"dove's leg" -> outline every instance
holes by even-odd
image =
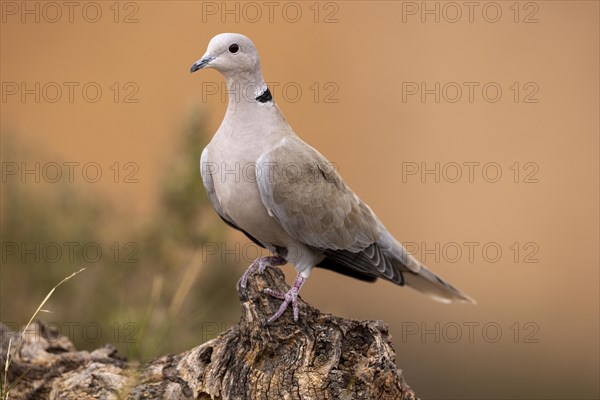
[[[239,285],[242,289],[246,288],[247,281],[249,277],[254,271],[258,270],[259,273],[263,273],[267,267],[274,267],[283,265],[287,262],[285,258],[278,256],[269,256],[256,259],[243,274],[240,280]]]
[[[297,277],[289,291],[285,294],[268,288],[263,290],[264,292],[274,297],[284,300],[277,312],[270,317],[267,323],[270,323],[279,318],[285,311],[290,303],[292,303],[293,311],[294,321],[298,320],[299,309],[297,299],[299,291],[302,286],[307,278],[302,275],[302,273],[298,273]]]

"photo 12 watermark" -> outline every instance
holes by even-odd
[[[43,321],[45,328],[43,331],[35,330],[29,330],[27,335],[44,335],[39,338],[50,343],[59,341],[62,337],[66,337],[72,342],[100,345],[108,343],[115,344],[132,344],[141,343],[144,333],[142,328],[144,324],[134,321],[111,321],[100,321]],[[195,327],[195,333],[200,343],[204,342],[213,338],[228,328],[226,321],[204,321]],[[21,323],[3,321],[3,325],[13,332],[17,332],[24,327]]]
[[[430,183],[447,183],[451,184],[462,183],[484,183],[493,184],[501,182],[508,182],[516,184],[540,184],[540,165],[533,161],[517,161],[503,162],[488,160],[484,161],[431,161],[427,162],[405,161],[401,163],[401,183],[417,182],[425,184]]]
[[[268,255],[268,251],[257,245],[251,242],[235,242],[221,241],[219,242],[204,242],[201,247],[202,257],[202,262],[205,263],[212,261],[216,261],[220,263],[224,263],[229,262],[238,264],[243,263],[247,263],[248,264],[261,257]]]
[[[453,264],[495,264],[501,262],[511,262],[517,264],[536,264],[540,262],[540,246],[538,242],[534,241],[517,241],[504,243],[497,241],[453,241],[443,242],[439,241],[433,242],[416,242],[406,241],[402,243],[405,247],[407,251],[424,263],[439,263],[441,262]]]
[[[78,81],[52,81],[48,82],[32,81],[2,81],[1,86],[1,103],[71,103],[82,102],[91,104],[102,103],[136,104],[140,102],[139,96],[140,86],[134,81],[101,83],[93,81],[82,82]]]
[[[201,6],[201,21],[205,23],[209,22],[232,23],[289,23],[294,24],[304,22],[331,24],[339,23],[339,16],[340,8],[343,2],[329,1],[202,1]]]
[[[320,82],[310,82],[306,83],[298,82],[272,82],[265,82],[275,101],[282,101],[288,103],[308,102],[328,104],[336,104],[340,102],[339,95],[340,88],[338,84],[332,81]],[[223,103],[253,102],[259,96],[263,93],[264,89],[263,85],[251,84],[241,84],[236,82],[232,83],[232,87],[228,88],[225,82],[208,82],[204,81],[201,86],[202,98],[202,102],[217,101]]]
[[[101,163],[93,161],[84,162],[80,161],[63,161],[31,162],[23,161],[19,162],[15,161],[6,161],[1,163],[1,179],[2,183],[7,183],[16,182],[24,184],[41,183],[77,183],[81,182],[90,183],[97,183],[103,181],[109,181],[113,183],[131,184],[135,184],[139,183],[139,164],[131,161],[109,163]]]
[[[421,321],[404,321],[401,325],[400,339],[402,343],[444,343],[448,344],[467,343],[482,343],[493,344],[501,342],[520,344],[536,344],[540,342],[539,336],[540,328],[536,322],[530,321],[515,321],[507,324],[495,321],[487,321],[483,322],[475,321],[426,322]]]
[[[138,243],[132,241],[122,242],[111,242],[101,243],[94,241],[3,241],[1,241],[2,264],[41,264],[90,263],[107,262],[117,264],[138,264],[140,252]]]
[[[47,23],[51,24],[62,23],[72,24],[78,22],[94,24],[104,21],[108,21],[118,24],[135,24],[139,22],[140,3],[131,1],[1,1],[0,5],[1,19],[2,23]]]
[[[312,163],[282,162],[266,161],[262,163],[257,163],[253,162],[245,163],[234,162],[230,163],[221,163],[205,161],[201,163],[201,171],[203,176],[210,176],[213,181],[218,181],[222,183],[257,183],[261,181],[267,182],[271,184],[285,182],[293,183],[304,182],[315,184],[324,182],[333,184],[339,182],[340,178],[337,165],[334,163]]]
[[[402,81],[401,86],[401,103],[487,103],[491,104],[507,102],[522,104],[536,104],[540,102],[539,94],[540,86],[537,82],[531,81],[522,82],[516,81],[507,82],[487,81],[483,82],[477,81],[450,81],[446,82],[434,81]]]
[[[494,24],[505,21],[517,24],[536,24],[540,22],[540,3],[528,1],[408,1],[403,1],[401,5],[401,23],[434,23],[438,24],[443,23],[455,24],[460,23],[466,23],[470,24],[479,23]]]

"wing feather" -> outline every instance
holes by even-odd
[[[402,285],[404,280],[397,261],[385,252],[379,242],[382,236],[387,238],[387,232],[370,208],[353,193],[325,157],[297,137],[286,137],[274,148],[258,159],[257,167],[262,173],[256,175],[262,200],[269,212],[283,227],[288,234],[297,240],[322,252],[326,257],[323,267],[334,265],[337,272],[343,272],[343,268],[347,268],[349,276],[353,274],[369,280],[380,277]]]
[[[328,161],[318,152],[296,137],[286,137],[276,147],[259,158],[257,165],[262,173],[256,175],[262,201],[269,211],[292,237],[305,244],[321,250],[346,250],[356,252],[361,251],[377,241],[379,236],[379,222],[372,212],[346,185]]]

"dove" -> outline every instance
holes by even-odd
[[[225,80],[229,99],[223,121],[200,156],[200,170],[203,183],[213,208],[226,224],[242,232],[256,244],[267,249],[272,255],[256,259],[241,277],[239,287],[244,291],[250,274],[263,272],[265,268],[293,264],[297,274],[294,283],[285,294],[266,288],[266,294],[283,300],[279,308],[266,322],[270,323],[281,317],[291,303],[294,321],[298,320],[298,293],[315,266],[369,282],[382,278],[400,286],[408,286],[444,303],[476,303],[473,299],[431,271],[408,252],[392,235],[375,214],[345,183],[338,172],[324,156],[300,138],[289,125],[281,112],[263,78],[259,56],[254,43],[246,36],[236,33],[221,33],[212,38],[204,55],[192,65],[190,73],[211,67],[221,73]]]

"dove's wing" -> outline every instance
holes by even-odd
[[[356,273],[363,279],[372,280],[376,277],[382,277],[399,284],[404,283],[399,265],[389,258],[380,247],[379,240],[385,229],[368,206],[349,189],[335,169],[322,155],[296,136],[290,136],[283,139],[271,150],[257,160],[257,177],[261,198],[268,211],[282,226],[288,234],[300,242],[320,250],[327,258],[320,266],[342,272],[347,268],[349,274]]]

